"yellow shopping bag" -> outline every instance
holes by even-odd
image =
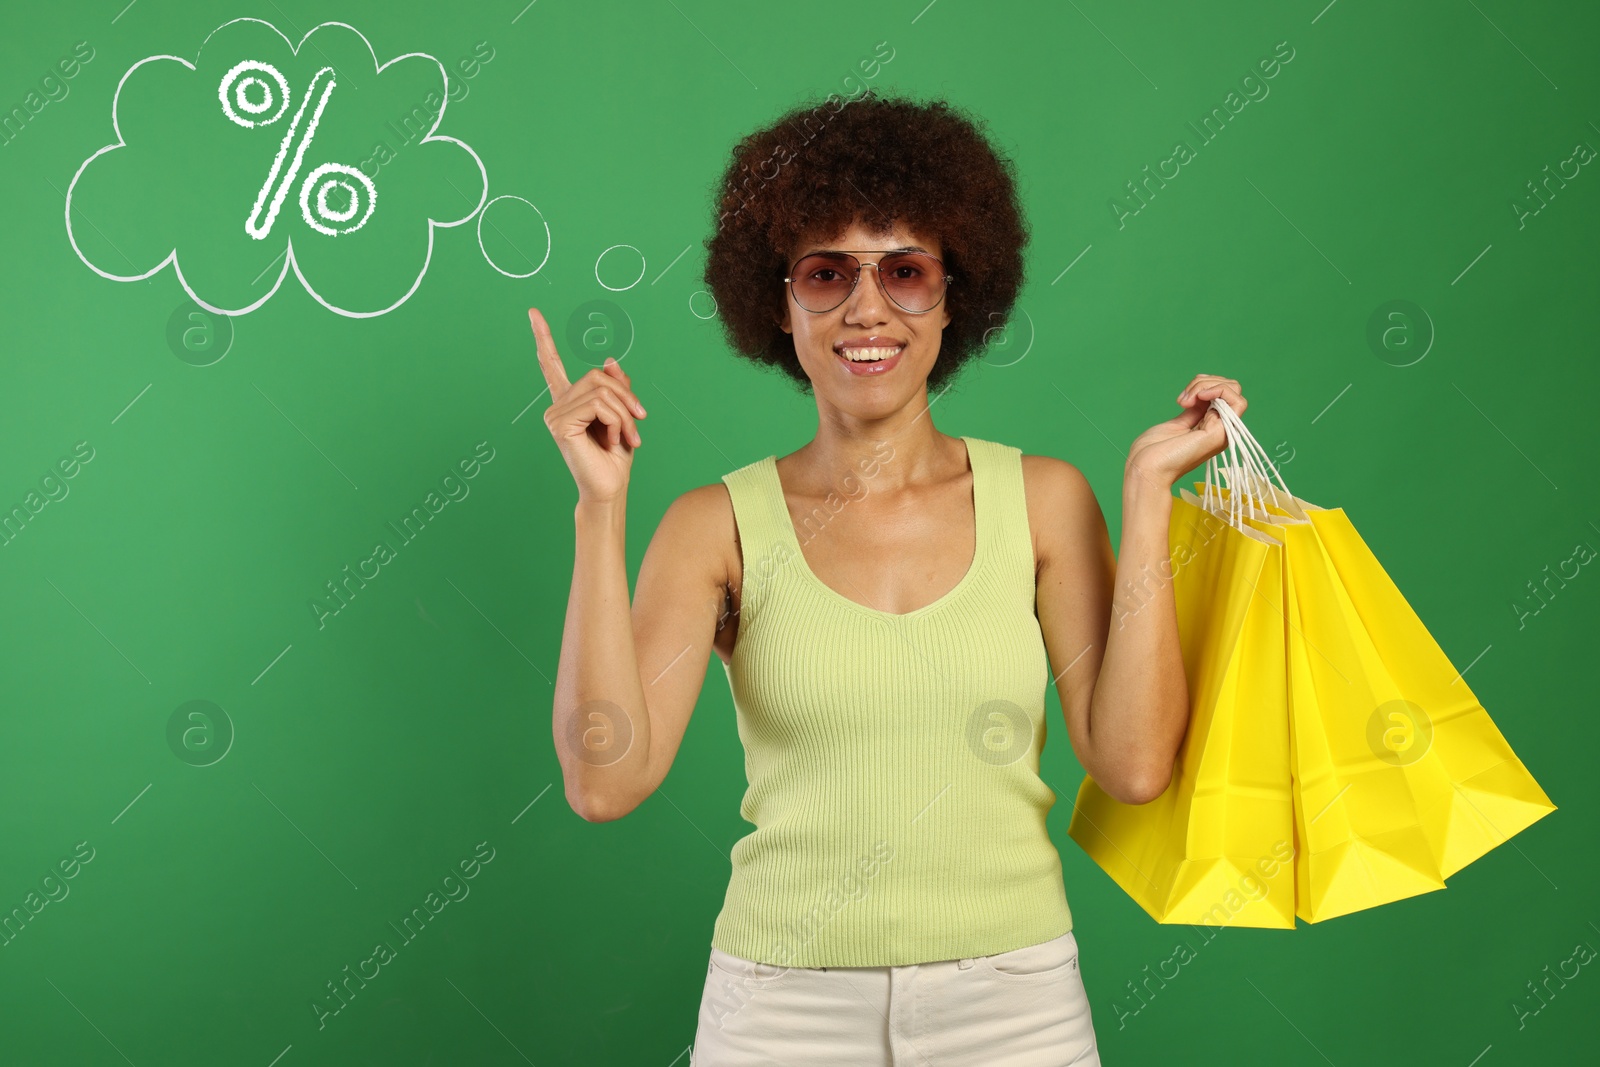
[[[1451,788],[1437,757],[1393,732],[1388,715],[1411,706],[1360,623],[1309,521],[1278,524],[1285,536],[1288,579],[1286,627],[1291,756],[1299,853],[1296,858],[1297,914],[1313,922],[1445,887],[1427,826],[1438,821],[1438,806]]]
[[[1272,463],[1229,408],[1222,416],[1249,455],[1260,457],[1243,479],[1242,499],[1263,503],[1265,514],[1245,519],[1252,527],[1279,529],[1285,538],[1287,664],[1297,843],[1297,914],[1314,922],[1443,887],[1443,879],[1555,809],[1340,509],[1324,509],[1272,488],[1264,472]]]
[[[1157,922],[1288,928],[1294,927],[1293,831],[1287,705],[1284,675],[1282,547],[1276,534],[1232,525],[1202,509],[1196,497],[1174,500],[1169,532],[1171,579],[1190,695],[1191,718],[1167,791],[1146,805],[1126,805],[1111,798],[1089,777],[1080,786],[1068,833]]]
[[[1397,757],[1404,759],[1420,745],[1439,758],[1452,789],[1438,811],[1443,818],[1428,825],[1441,875],[1448,877],[1555,809],[1553,804],[1518,758],[1465,681],[1438,646],[1341,509],[1303,506],[1348,596],[1348,602],[1376,648],[1381,649],[1385,667],[1406,699],[1406,706],[1385,708],[1384,720]]]

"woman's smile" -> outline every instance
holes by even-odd
[[[879,375],[892,370],[898,363],[906,348],[906,343],[896,338],[873,336],[863,339],[837,342],[834,346],[834,352],[837,359],[849,373],[859,376]]]

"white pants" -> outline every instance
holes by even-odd
[[[897,966],[812,968],[778,968],[711,949],[690,1067],[842,1067],[996,1067],[1099,1067],[1100,1062],[1074,936],[1071,930],[1055,939],[991,956]]]

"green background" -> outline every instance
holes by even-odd
[[[547,404],[525,308],[537,304],[556,328],[604,326],[562,352],[574,379],[631,332],[624,364],[650,412],[631,490],[630,574],[672,498],[764,455],[794,451],[816,430],[813,403],[728,353],[699,282],[713,183],[735,139],[804,99],[845,91],[880,41],[894,50],[872,84],[970,108],[1017,163],[1033,233],[1026,291],[988,355],[933,405],[938,427],[1069,459],[1091,478],[1116,538],[1122,450],[1199,371],[1238,377],[1251,401],[1247,420],[1301,497],[1344,508],[1559,810],[1454,876],[1449,889],[1292,931],[1226,930],[1213,940],[1150,920],[1065,835],[1080,778],[1052,690],[1043,770],[1105,1063],[1564,1064],[1593,1056],[1599,978],[1586,966],[1530,1016],[1532,983],[1599,938],[1593,667],[1600,582],[1588,565],[1534,614],[1527,586],[1600,537],[1583,472],[1596,458],[1598,175],[1586,164],[1539,209],[1527,185],[1600,138],[1594,9],[1573,3],[1059,5],[916,1],[828,8],[690,0],[622,4],[108,3],[18,7],[0,40],[0,111],[22,106],[79,40],[95,57],[0,146],[4,245],[0,508],[67,487],[0,549],[5,728],[0,779],[0,913],[20,907],[81,841],[94,856],[0,951],[0,1062],[23,1064],[686,1064],[745,781],[731,703],[718,662],[661,791],[620,822],[589,825],[565,806],[550,730],[551,695],[571,567],[573,482],[538,416]],[[168,324],[189,301],[171,267],[125,284],[92,273],[67,242],[62,197],[82,161],[113,140],[110,101],[125,70],[151,54],[195,55],[209,30],[242,15],[270,19],[293,40],[329,19],[351,23],[384,59],[424,51],[453,66],[483,41],[494,51],[437,129],[472,146],[504,200],[492,208],[483,246],[514,279],[489,267],[470,224],[437,230],[423,284],[388,315],[346,318],[314,301],[291,273],[216,359],[205,329],[169,346]],[[284,244],[325,241],[287,213],[261,252],[132,191],[95,228],[132,258],[179,243],[240,289]],[[173,146],[169,184],[192,172],[194,209],[247,211],[275,135],[218,143],[151,104],[141,133]],[[483,442],[494,457],[343,609],[320,625],[311,604]],[[483,842],[494,858],[320,1030],[312,1003]],[[1191,130],[1282,42],[1295,54],[1209,144]],[[335,277],[416,257],[415,228],[352,235]],[[1121,227],[1110,203],[1182,138],[1196,157]],[[1115,1004],[1183,938],[1197,957],[1120,1028]],[[306,159],[360,163],[360,85],[329,108],[350,118]],[[220,707],[230,726],[174,746],[168,723],[195,699]],[[402,151],[376,184],[421,198],[443,174]],[[1397,299],[1421,308],[1378,345],[1369,327]],[[94,455],[67,480],[47,478],[81,441]],[[614,304],[600,320],[572,316],[593,299]]]

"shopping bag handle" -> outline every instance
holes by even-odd
[[[1274,505],[1292,513],[1299,510],[1280,472],[1231,406],[1220,396],[1211,401],[1210,407],[1217,412],[1226,433],[1225,463],[1219,466],[1216,455],[1208,460],[1202,505],[1215,514],[1222,514],[1224,503],[1219,486],[1225,486],[1229,490],[1226,502],[1227,517],[1231,525],[1241,528],[1244,514],[1265,520],[1270,517],[1257,502],[1268,498]]]

